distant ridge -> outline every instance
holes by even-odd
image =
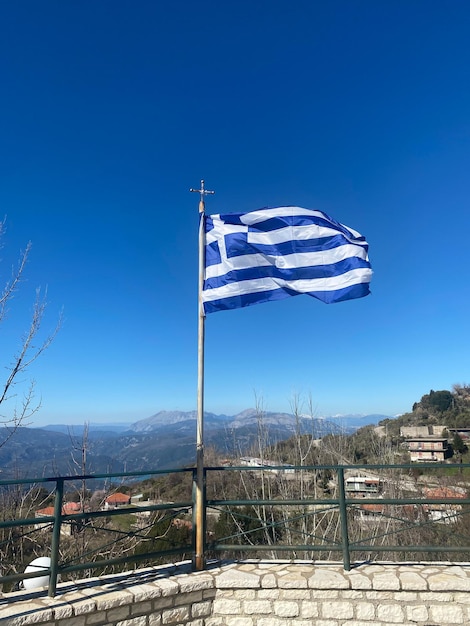
[[[131,423],[88,424],[87,459],[86,473],[103,473],[175,468],[195,465],[196,411],[168,411],[162,410],[147,418]],[[388,416],[337,416],[333,418],[320,418],[294,415],[283,412],[260,412],[250,407],[233,416],[204,413],[205,445],[216,448],[221,454],[229,456],[249,453],[258,440],[261,428],[263,435],[263,444],[268,445],[288,439],[295,433],[308,434],[317,439],[331,433],[349,434],[366,424],[374,424]],[[37,428],[19,428],[5,446],[0,447],[0,471],[3,478],[20,474],[27,477],[67,475],[77,474],[77,464],[74,460],[81,445],[85,426],[60,424]],[[0,427],[0,442],[3,437]]]
[[[204,412],[204,424],[206,429],[223,426],[231,428],[239,428],[257,424],[261,421],[266,425],[283,426],[293,431],[299,420],[305,425],[315,423],[331,423],[342,430],[353,431],[365,425],[375,424],[384,419],[390,418],[390,416],[378,414],[365,415],[361,414],[350,414],[325,417],[308,416],[304,415],[296,416],[290,413],[280,412],[260,411],[254,408],[248,408],[231,417],[224,414],[219,415],[209,412]],[[174,424],[195,421],[197,417],[197,411],[167,411],[163,410],[147,418],[140,420],[130,425],[130,430],[137,432],[147,432]],[[331,428],[326,429],[331,433]],[[320,431],[324,429],[319,426]]]
[[[161,427],[165,427],[183,422],[194,421],[197,419],[197,411],[193,410],[188,412],[178,411],[167,411],[163,410],[147,418],[138,421],[130,425],[130,430],[137,432],[143,432],[155,430]],[[206,427],[214,422],[218,424],[223,423],[231,419],[231,418],[225,415],[218,415],[208,412],[204,412],[204,418]]]

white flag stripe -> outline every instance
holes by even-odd
[[[300,240],[319,239],[338,235],[338,230],[336,229],[312,224],[304,226],[291,226],[271,231],[263,232],[247,232],[248,243],[259,244],[272,245],[293,240]],[[348,236],[342,235],[346,238]]]
[[[286,288],[303,294],[320,291],[333,291],[345,288],[356,284],[370,282],[372,271],[362,268],[349,271],[339,276],[317,279],[312,279],[308,280],[302,279],[288,281],[281,279],[267,278],[247,280],[229,284],[203,292],[203,301],[208,302],[219,299],[231,297],[233,295],[240,295],[282,288]]]
[[[364,247],[351,244],[346,244],[327,251],[323,251],[303,253],[297,253],[283,256],[279,256],[258,254],[236,256],[229,259],[223,258],[220,264],[209,266],[206,267],[206,279],[222,276],[230,271],[244,269],[252,267],[259,267],[273,265],[287,269],[292,269],[298,267],[306,267],[313,266],[330,265],[354,256],[365,260],[369,259],[367,251]]]
[[[304,215],[310,217],[314,216],[317,218],[324,220],[325,218],[330,219],[323,212],[315,210],[311,210],[300,207],[277,207],[279,208],[263,209],[247,213],[241,216],[240,221],[248,225],[255,225],[274,217],[291,217],[297,215]],[[354,237],[358,238],[362,237],[360,233],[352,228],[339,223],[341,227],[349,231]],[[336,227],[336,234],[338,231]]]
[[[245,224],[250,225],[256,224],[267,220],[274,217],[290,217],[296,215],[305,215],[310,217],[314,216],[322,219],[325,215],[320,211],[312,210],[299,207],[278,207],[276,208],[269,208],[257,210],[245,213],[240,217],[240,221]]]

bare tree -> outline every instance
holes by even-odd
[[[34,558],[44,553],[45,540],[44,533],[35,526],[8,526],[0,529],[0,576],[5,576],[23,571],[26,564]],[[0,522],[8,522],[22,518],[30,518],[35,516],[35,511],[51,503],[50,494],[38,485],[7,485],[2,488],[0,503]],[[9,590],[8,584],[3,590]]]
[[[19,342],[19,347],[12,357],[10,364],[6,366],[6,374],[0,380],[0,426],[4,427],[0,440],[0,447],[4,445],[21,425],[26,425],[31,416],[40,408],[40,401],[35,401],[34,386],[34,380],[27,381],[25,390],[25,375],[33,362],[48,348],[55,337],[61,325],[61,316],[51,333],[43,337],[41,330],[47,304],[46,300],[47,292],[42,293],[38,287],[36,294],[29,323]],[[17,265],[12,268],[11,277],[6,282],[0,297],[0,323],[5,322],[8,316],[12,300],[20,285],[31,250],[31,241],[20,254]],[[5,220],[0,222],[0,237],[4,234]]]

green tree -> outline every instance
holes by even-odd
[[[460,454],[460,455],[464,454],[468,451],[468,447],[465,443],[461,436],[456,432],[452,440],[452,448],[454,452]]]
[[[446,390],[436,391],[430,390],[429,394],[424,395],[421,399],[420,404],[422,409],[427,409],[432,412],[443,413],[452,407],[454,402],[454,396],[450,391]]]

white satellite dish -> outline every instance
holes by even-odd
[[[50,568],[51,563],[51,559],[48,557],[40,557],[35,559],[26,567],[25,572],[26,573],[38,572],[41,573],[45,570]],[[49,573],[41,576],[29,578],[24,578],[23,583],[24,589],[28,589],[28,590],[40,587],[45,587],[49,585],[49,580],[50,578]]]

